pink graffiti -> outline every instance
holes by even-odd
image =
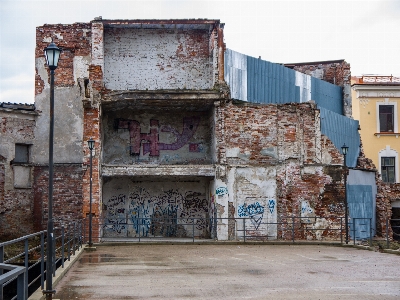
[[[159,150],[178,150],[187,144],[193,136],[197,129],[200,122],[200,117],[183,117],[183,128],[182,133],[178,132],[175,128],[169,125],[165,125],[161,127],[161,132],[171,132],[176,138],[176,142],[169,144],[163,143],[159,143],[159,131],[160,129],[158,120],[150,119],[150,133],[141,133],[140,123],[136,120],[118,119],[115,120],[115,125],[116,129],[128,129],[130,134],[130,154],[135,156],[140,155],[140,147],[143,146],[143,155],[149,153],[150,156],[159,156]],[[189,143],[189,152],[200,152],[201,148],[199,144]]]

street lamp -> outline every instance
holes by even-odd
[[[92,152],[94,149],[95,141],[92,139],[91,139],[87,141],[90,152],[90,193],[89,212],[89,247],[92,247],[93,243],[92,242]]]
[[[344,200],[345,206],[345,229],[346,237],[345,241],[347,245],[349,241],[348,222],[348,211],[347,192],[347,173],[346,156],[348,152],[349,147],[344,143],[342,147],[341,146],[342,153],[344,157],[344,178],[345,196],[345,202]]]
[[[55,45],[53,41],[52,41],[49,46],[44,49],[47,65],[50,70],[50,111],[49,118],[50,116],[49,145],[49,183],[48,206],[47,236],[47,251],[46,274],[46,288],[42,293],[46,295],[46,299],[51,300],[56,291],[52,288],[53,264],[53,240],[54,242],[53,231],[54,224],[53,217],[53,158],[54,124],[54,71],[57,67],[60,54],[62,50]]]

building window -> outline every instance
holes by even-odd
[[[382,180],[385,182],[393,183],[396,182],[395,169],[395,157],[381,157],[381,170]]]
[[[379,118],[380,132],[393,132],[394,130],[394,106],[392,105],[379,105]]]
[[[23,144],[15,144],[15,157],[13,162],[16,163],[29,163],[29,145]]]

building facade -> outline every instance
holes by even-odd
[[[190,237],[226,240],[244,238],[291,239],[294,231],[302,239],[340,238],[345,196],[343,157],[339,152],[344,140],[353,143],[348,156],[350,190],[356,195],[362,190],[368,195],[368,209],[373,219],[375,205],[384,207],[375,222],[381,224],[390,213],[379,194],[374,175],[361,166],[358,122],[344,116],[351,107],[344,99],[342,88],[318,79],[312,79],[283,66],[235,54],[225,47],[223,36],[224,25],[218,20],[105,20],[98,18],[88,23],[45,25],[36,28],[36,61],[34,142],[30,148],[32,167],[32,213],[35,229],[44,225],[47,217],[49,85],[49,71],[46,65],[43,50],[53,40],[63,50],[55,76],[54,213],[57,222],[88,218],[90,202],[90,153],[86,141],[94,139],[92,183],[92,207],[95,237]],[[341,61],[344,73],[349,74],[348,65]],[[354,204],[351,209],[355,218],[358,205]],[[350,203],[364,200],[352,197]]]
[[[400,147],[399,119],[400,115],[400,78],[391,76],[377,76],[370,75],[366,76],[352,77],[353,109],[353,114],[354,118],[360,121],[360,131],[366,156],[372,160],[381,177],[382,181],[388,184],[388,188],[392,191],[393,195],[391,204],[393,209],[393,219],[400,219],[400,196],[398,192],[400,185],[400,163],[399,159]]]
[[[37,114],[34,105],[5,103],[0,103],[0,131],[1,135],[0,152],[0,237],[5,238],[9,238],[33,232],[34,228],[32,220],[33,210],[33,181],[32,146],[34,143],[34,131]],[[20,224],[26,224],[26,226],[20,226]]]

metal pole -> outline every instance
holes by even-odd
[[[389,220],[390,219],[386,218],[386,245],[388,250],[389,248],[389,233],[388,228],[389,224]]]
[[[343,220],[341,216],[340,218],[340,232],[341,244],[343,244]]]
[[[92,149],[90,149],[90,195],[89,212],[89,247],[91,247],[93,246],[92,239]]]
[[[24,285],[25,295],[28,295],[29,280],[28,280],[29,262],[29,241],[27,237],[25,240],[24,250],[25,268]]]
[[[370,237],[369,244],[372,248],[372,218],[369,218],[369,223],[370,227],[369,225],[370,233]]]
[[[295,218],[296,217],[292,216],[292,240],[293,244],[295,240]]]
[[[345,196],[345,227],[346,237],[345,242],[347,245],[349,241],[348,222],[348,211],[347,192],[347,171],[346,158],[346,154],[344,154],[344,172],[345,170],[344,177]]]
[[[46,296],[46,300],[52,300],[53,296],[56,291],[53,289],[52,282],[53,250],[53,229],[54,225],[53,216],[53,154],[54,132],[54,70],[50,70],[50,115],[49,146],[49,183],[48,206],[47,236],[47,251],[46,274],[46,290],[43,290],[43,292]]]

